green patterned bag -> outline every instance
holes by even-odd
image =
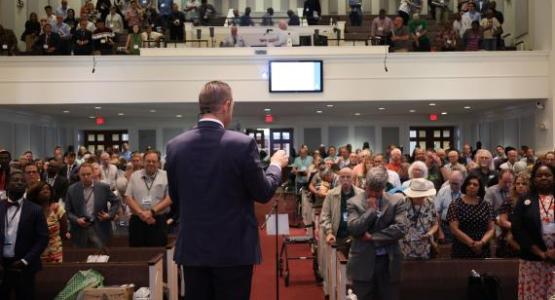
[[[85,271],[78,271],[66,284],[63,290],[56,296],[55,300],[76,300],[80,292],[86,288],[93,288],[102,286],[104,278],[101,274],[94,270],[90,269]]]

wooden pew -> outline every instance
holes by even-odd
[[[341,251],[337,251],[336,254],[337,261],[336,264],[336,296],[335,296],[337,300],[345,300],[347,293],[347,287],[349,283],[347,276],[347,263],[348,259]]]
[[[437,300],[441,299],[460,300],[467,299],[466,293],[468,280],[471,270],[476,270],[479,274],[489,273],[499,278],[501,284],[502,294],[501,299],[508,300],[517,299],[518,275],[518,259],[484,259],[468,260],[456,259],[436,259],[427,261],[405,261],[402,263],[401,284],[401,299],[418,299]]]
[[[168,290],[169,300],[177,300],[179,296],[179,270],[177,265],[173,260],[175,249],[176,237],[170,234],[166,247],[156,247],[134,248],[128,247],[128,236],[114,236],[109,244],[108,253],[111,257],[109,262],[114,261],[128,261],[133,257],[140,254],[135,253],[145,251],[148,253],[152,250],[160,252],[164,252],[164,273]],[[99,251],[95,249],[86,249],[73,247],[70,241],[65,241],[64,246],[64,262],[71,262],[75,260],[71,258],[71,255],[86,255],[95,254]],[[80,259],[80,262],[86,261],[86,257]]]
[[[402,261],[400,299],[407,300],[442,300],[446,299],[455,300],[467,300],[466,292],[468,280],[471,270],[475,270],[481,274],[488,273],[494,275],[500,280],[502,292],[501,299],[508,300],[517,299],[518,277],[518,259],[434,259],[426,261]],[[349,283],[346,274],[347,259],[341,252],[337,250],[336,279],[336,299],[341,300],[345,299],[347,288]]]
[[[93,269],[104,276],[104,285],[119,285],[129,283],[134,283],[137,288],[144,286],[150,287],[152,299],[163,299],[163,264],[164,252],[158,252],[158,254],[145,256],[150,258],[144,260],[102,263],[91,263],[69,262],[61,264],[44,264],[43,270],[37,273],[36,281],[37,299],[53,299],[64,287],[69,279],[76,273],[81,270]],[[138,258],[142,254],[137,254]]]

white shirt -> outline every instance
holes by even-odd
[[[143,170],[134,171],[129,180],[125,194],[126,195],[133,198],[143,209],[150,209],[167,197],[168,193],[168,184],[166,171],[162,170],[157,170],[157,173],[153,176],[148,176],[143,168]],[[169,207],[163,211],[165,212],[169,211]]]
[[[146,31],[142,33],[141,36],[143,43],[143,47],[146,48],[152,48],[156,47],[157,43],[159,40],[159,39],[164,35],[160,33],[155,31],[151,31],[150,35],[150,39],[149,39],[148,34]],[[148,40],[149,41],[151,42],[149,44]]]
[[[13,258],[15,255],[15,247],[20,219],[23,202],[23,198],[17,200],[19,207],[11,206],[7,209],[4,221],[5,231],[3,250],[3,257]],[[10,201],[9,199],[5,201]]]
[[[401,184],[399,175],[395,172],[391,170],[387,170],[388,176],[388,182],[396,188],[401,187]]]
[[[101,166],[101,170],[103,177],[102,182],[108,184],[112,190],[114,189],[116,185],[117,175],[118,171],[116,166],[111,164],[110,163],[106,169],[102,163]]]
[[[217,119],[205,117],[205,118],[200,119],[199,122],[204,122],[208,121],[215,122],[219,124],[224,128],[225,128],[224,124],[219,120]]]
[[[123,30],[123,21],[120,15],[116,13],[114,15],[110,14],[106,16],[106,21],[105,19],[106,26],[112,30],[112,32],[117,33],[121,33]]]

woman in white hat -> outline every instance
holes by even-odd
[[[435,187],[429,185],[429,181],[423,178],[413,178],[407,189],[404,190],[404,194],[407,196],[408,208],[408,219],[410,223],[407,234],[400,242],[401,251],[406,259],[429,259],[431,255],[431,246],[433,241],[433,237],[439,229],[438,216],[432,200],[436,193]]]

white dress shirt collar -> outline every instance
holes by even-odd
[[[214,122],[219,124],[223,127],[221,128],[225,128],[224,124],[219,120],[214,118],[204,117],[199,120],[199,124],[201,122]]]

